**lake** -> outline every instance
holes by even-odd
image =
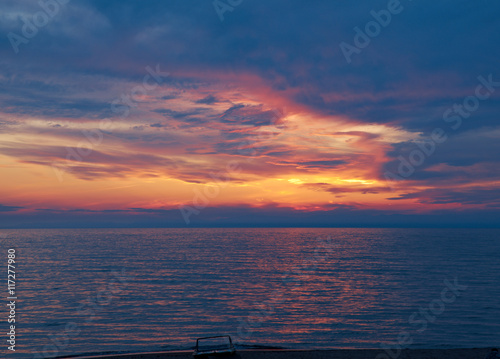
[[[6,266],[8,247],[16,250],[17,301],[16,310],[16,351],[8,357],[44,358],[67,354],[178,349],[191,349],[197,337],[230,334],[238,347],[267,346],[290,348],[378,348],[382,346],[419,348],[484,347],[498,344],[500,328],[500,229],[289,229],[75,229],[1,230],[6,236],[2,244]],[[8,307],[4,306],[4,318],[8,317]]]

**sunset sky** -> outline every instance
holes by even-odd
[[[0,2],[0,65],[0,228],[143,226],[492,226],[500,224],[500,2],[489,0],[467,1],[249,1],[128,1],[32,1],[8,0]]]

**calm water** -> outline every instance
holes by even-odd
[[[7,248],[14,247],[18,255],[17,352],[9,357],[34,358],[33,352],[40,352],[39,357],[92,352],[154,350],[192,347],[196,337],[230,333],[239,345],[265,345],[292,348],[379,348],[381,344],[394,346],[401,332],[406,331],[412,347],[482,347],[499,344],[500,322],[500,230],[438,229],[103,229],[86,230],[2,230],[8,237],[0,240],[6,257]],[[6,318],[1,328],[7,329]]]

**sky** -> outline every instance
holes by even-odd
[[[175,1],[3,0],[0,4],[0,184],[0,228],[83,227],[218,227],[222,226],[385,227],[491,227],[500,225],[500,30],[500,2],[491,0],[395,1],[333,1],[181,0]]]

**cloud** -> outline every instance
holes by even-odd
[[[420,203],[431,204],[445,204],[454,203],[464,205],[479,205],[482,207],[486,206],[500,208],[500,188],[485,188],[471,187],[473,188],[455,189],[430,189],[403,194],[397,197],[389,198],[390,200],[415,199]]]
[[[260,126],[268,126],[277,122],[279,119],[276,112],[271,110],[263,110],[263,105],[257,105],[255,106],[239,104],[233,106],[224,112],[224,114],[220,117],[220,121],[224,123],[235,124],[246,126],[248,125],[257,127]]]
[[[14,212],[19,210],[23,208],[23,207],[16,206],[12,206],[4,205],[0,204],[0,212]]]
[[[205,104],[210,105],[215,103],[218,102],[216,98],[212,95],[209,95],[204,98],[196,101],[195,102],[195,103],[200,104]]]
[[[337,186],[326,183],[307,183],[303,184],[304,187],[318,191],[328,192],[334,194],[354,193],[371,194],[377,194],[381,192],[387,192],[391,191],[391,188],[386,186],[371,186],[367,185],[347,186]]]
[[[498,211],[490,210],[461,211],[451,210],[443,210],[422,214],[390,210],[377,211],[373,210],[362,210],[340,204],[334,204],[327,209],[304,211],[286,207],[281,207],[271,204],[259,207],[252,207],[241,205],[218,207],[207,207],[200,215],[191,217],[192,222],[188,227],[347,227],[417,227],[446,228],[451,226],[456,227],[491,227],[498,228]],[[158,227],[185,227],[186,225],[178,209],[161,208],[155,209],[137,207],[121,210],[94,211],[85,209],[79,210],[43,210],[33,211],[20,216],[14,212],[5,213],[0,219],[0,228],[60,228],[89,227],[93,228],[106,227],[123,228]]]
[[[390,157],[381,170],[398,174],[402,162],[401,158],[406,161],[410,161],[411,153],[419,153],[423,155],[413,167],[415,172],[408,177],[408,181],[417,181],[428,185],[436,184],[443,185],[455,183],[467,183],[481,181],[489,181],[500,178],[500,159],[498,155],[500,151],[500,127],[486,127],[481,129],[467,131],[456,134],[451,130],[446,131],[447,140],[442,143],[430,143],[427,136],[417,140],[396,143],[392,144],[392,149],[386,153]],[[423,143],[427,143],[427,153],[422,150]]]
[[[150,124],[150,127],[157,128],[167,127],[168,126],[160,123],[156,123],[154,124]]]

